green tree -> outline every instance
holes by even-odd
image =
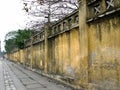
[[[23,49],[24,47],[24,41],[25,39],[29,39],[31,35],[31,33],[34,31],[28,30],[18,30],[18,31],[15,37],[16,37],[16,44],[19,49]]]
[[[13,49],[17,47],[15,43],[16,39],[15,41],[15,38],[10,38],[12,39],[5,40],[6,45],[5,46],[5,50],[8,52],[12,51]]]
[[[25,30],[27,29],[21,30],[20,29],[16,31],[12,31],[6,34],[5,39],[5,49],[7,53],[8,51],[8,53],[12,51],[12,50],[16,48],[21,49],[25,48],[24,47],[24,41],[25,39],[29,39],[31,37],[31,33],[33,33],[33,30]]]
[[[5,49],[7,53],[8,51],[8,53],[15,48],[16,48],[16,43],[15,45],[16,41],[15,43],[16,40],[15,39],[16,31],[10,31],[10,32],[6,34],[5,39]]]

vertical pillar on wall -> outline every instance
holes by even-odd
[[[39,69],[40,67],[40,59],[38,58],[42,58],[40,56],[40,43],[38,47],[38,52],[37,52],[39,56],[38,56],[37,60],[39,61],[36,63],[39,63],[38,66]],[[40,38],[40,33],[39,36]]]
[[[27,48],[25,46],[26,44],[24,39],[24,45],[23,52],[22,56],[23,54],[23,62],[24,68],[26,64],[25,63],[26,57],[25,59],[26,55],[25,49]]]
[[[82,87],[87,88],[88,86],[88,36],[87,25],[86,21],[87,15],[87,10],[86,12],[87,8],[87,0],[78,0],[79,6],[79,33],[80,37],[79,35],[80,41],[80,82],[79,82]]]
[[[19,50],[18,50],[14,53],[16,53],[16,60],[18,64],[19,62]]]
[[[45,26],[45,72],[48,73],[49,68],[49,64],[48,51],[48,35],[49,25],[47,24],[49,24],[48,22]]]
[[[30,67],[32,70],[33,66],[33,42],[32,44],[33,40],[33,36],[31,36],[31,43],[30,52],[31,56],[30,61]]]
[[[20,49],[18,49],[17,54],[18,63],[20,63]]]
[[[27,62],[26,57],[27,57],[26,46],[23,51],[24,51],[24,55],[23,53],[24,57],[24,62],[23,60],[24,67],[26,64],[26,60]]]
[[[19,63],[21,63],[21,50],[19,48]]]

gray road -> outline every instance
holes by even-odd
[[[16,64],[12,62],[10,62],[6,60],[0,59],[0,90],[71,90],[71,89],[55,82],[54,82],[51,80],[36,73],[29,70],[25,69],[20,65]]]

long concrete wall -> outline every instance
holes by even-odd
[[[22,50],[17,51],[13,53],[6,55],[7,58],[16,62],[19,62],[24,64],[32,68],[35,68],[40,70],[46,73],[60,76],[62,80],[64,80],[77,87],[80,87],[91,90],[119,90],[120,88],[120,34],[120,19],[119,10],[117,11],[107,13],[103,7],[104,12],[99,15],[92,18],[91,19],[92,15],[91,14],[89,19],[89,15],[87,13],[89,9],[88,8],[86,0],[81,0],[79,10],[66,17],[62,20],[59,21],[55,23],[49,31],[45,34],[44,30],[39,34],[31,38],[29,44],[25,43],[26,45],[24,49]],[[105,5],[103,0],[101,0],[102,4],[102,6]],[[118,1],[116,0],[115,5]],[[79,18],[76,16],[79,15]],[[46,34],[47,38],[45,39]],[[71,25],[68,24],[71,23]]]

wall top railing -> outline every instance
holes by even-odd
[[[58,24],[71,17],[73,17],[77,14],[78,16],[78,9],[77,9],[71,13],[67,15],[61,19],[52,24],[52,26],[54,26]]]
[[[34,34],[32,43],[34,44],[39,43],[39,42],[44,40],[44,30],[41,31],[35,35]]]
[[[87,5],[90,5],[96,2],[97,1],[99,0],[87,0]]]
[[[56,24],[52,24],[51,29],[50,31],[49,29],[48,36],[49,38],[53,37],[57,35],[59,35],[59,34],[72,29],[73,28],[78,27],[79,20],[78,11],[79,10],[75,10],[75,11],[68,15],[62,19],[57,21],[57,22],[54,23]]]
[[[48,38],[55,37],[53,36],[59,35],[59,34],[72,29],[73,28],[79,27],[78,26],[79,21],[78,10],[75,10],[75,11],[63,18],[51,24],[50,29],[51,30],[47,30],[48,32]],[[24,41],[25,45],[25,47],[29,47],[32,43],[33,45],[38,43],[42,41],[44,41],[45,37],[45,33],[44,29],[42,30],[38,33],[33,36],[29,39]]]
[[[25,40],[24,41],[24,45],[25,43],[24,47],[27,47],[31,45],[31,39],[27,39]]]
[[[18,48],[14,48],[11,52],[12,53],[14,53],[18,51],[19,49]]]
[[[116,13],[120,12],[120,4],[119,0],[88,0],[87,3],[87,22],[91,22],[104,17],[112,15],[116,15]]]
[[[25,47],[28,47],[32,44],[40,43],[39,42],[44,40],[44,30],[42,30],[36,34],[30,37],[32,38],[24,40]]]

